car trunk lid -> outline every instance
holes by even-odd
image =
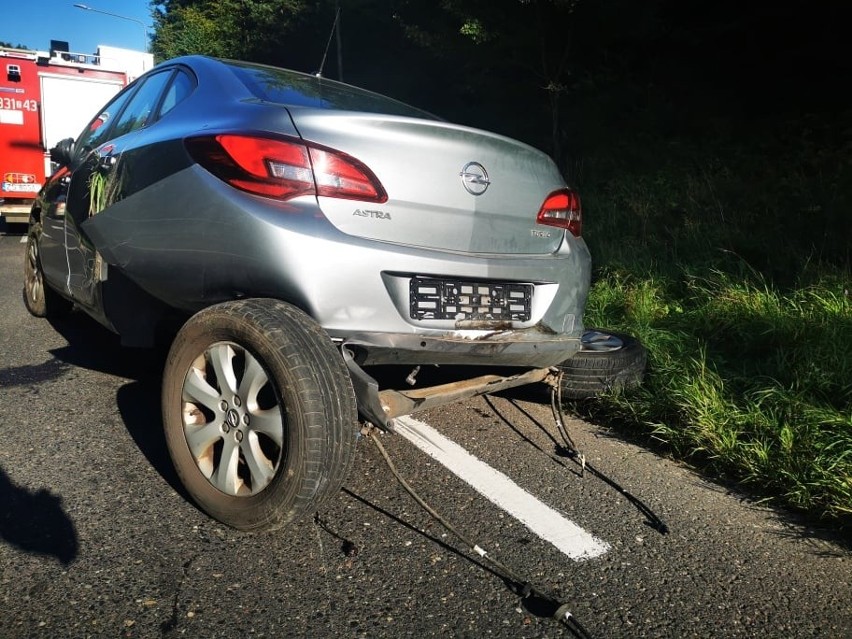
[[[564,237],[563,229],[536,224],[537,213],[549,194],[566,185],[552,160],[545,154],[529,146],[499,135],[440,121],[310,108],[289,107],[298,132],[306,141],[344,152],[365,164],[376,176],[387,192],[388,200],[380,204],[325,197],[318,198],[323,212],[340,231],[354,236],[416,247],[460,252],[506,254],[550,254],[558,249]]]

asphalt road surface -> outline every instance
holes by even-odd
[[[535,596],[524,598],[429,516],[401,488],[368,438],[359,442],[356,463],[343,491],[314,518],[272,533],[246,534],[224,527],[195,508],[181,488],[166,453],[159,410],[160,354],[120,348],[116,338],[79,313],[54,324],[28,316],[21,300],[23,246],[18,235],[8,233],[0,237],[0,638],[48,637],[571,637],[569,629],[547,617],[555,605]],[[405,422],[406,435],[385,435],[381,441],[402,473],[427,501],[498,560],[568,606],[593,637],[852,637],[852,558],[849,541],[805,525],[712,483],[605,428],[570,419],[568,429],[594,469],[636,496],[651,512],[644,512],[600,476],[588,471],[581,478],[576,463],[559,454],[550,408],[531,395],[517,392],[422,413]],[[654,529],[654,515],[667,524],[668,535]]]

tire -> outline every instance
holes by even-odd
[[[583,348],[570,358],[561,363],[558,367],[562,373],[561,389],[563,398],[572,399],[582,399],[594,397],[612,390],[624,390],[638,386],[642,381],[647,361],[646,349],[634,338],[625,334],[607,333],[591,329],[583,335]]]
[[[26,308],[33,316],[50,319],[65,316],[71,311],[74,304],[62,297],[45,283],[40,260],[37,228],[31,228],[28,233],[24,266],[24,284],[23,295]]]
[[[358,426],[356,403],[349,375],[341,356],[323,329],[301,310],[277,300],[252,299],[211,306],[192,317],[178,332],[166,361],[162,395],[162,409],[167,446],[177,472],[188,493],[206,513],[229,526],[248,531],[277,528],[317,509],[325,499],[339,491],[351,464]]]

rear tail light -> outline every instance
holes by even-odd
[[[566,229],[576,236],[581,236],[582,228],[582,215],[580,197],[576,191],[566,188],[550,194],[542,205],[537,217],[537,223]]]
[[[376,202],[386,202],[386,192],[372,171],[361,162],[341,152],[309,145],[299,141],[252,136],[224,134],[186,139],[186,146],[195,161],[231,186],[254,194],[281,199],[288,199],[302,195],[312,195]]]

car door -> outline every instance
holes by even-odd
[[[136,85],[130,85],[121,92],[103,108],[78,137],[75,143],[73,156],[69,166],[64,166],[51,177],[42,195],[44,202],[41,214],[42,229],[40,239],[40,257],[45,277],[55,288],[69,292],[70,273],[66,247],[67,221],[69,210],[79,209],[86,205],[68,201],[69,191],[73,176],[82,165],[90,150],[103,144],[107,138],[114,118],[122,109],[136,89]]]
[[[67,291],[67,283],[68,275],[64,244],[64,219],[66,208],[66,199],[71,172],[68,166],[63,166],[51,176],[39,197],[42,201],[41,214],[41,233],[37,235],[39,243],[39,258],[44,278],[54,289]]]
[[[97,285],[108,276],[96,250],[81,227],[90,218],[102,213],[126,195],[128,179],[133,170],[132,163],[133,149],[139,144],[146,128],[152,125],[159,116],[159,108],[174,71],[167,69],[144,77],[116,117],[104,139],[81,150],[83,156],[70,181],[65,229],[65,246],[69,272],[68,287],[73,300],[98,314]]]

